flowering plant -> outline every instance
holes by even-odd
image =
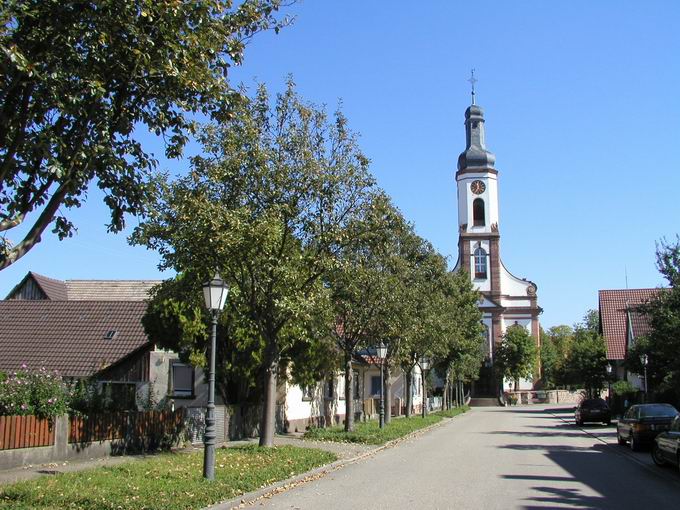
[[[65,414],[68,409],[68,389],[57,371],[49,371],[44,367],[38,370],[30,370],[24,363],[19,370],[7,373],[0,377],[0,415],[33,415],[43,418],[49,418]]]

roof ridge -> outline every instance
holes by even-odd
[[[63,281],[67,283],[74,282],[161,282],[165,280],[160,279],[68,279]]]
[[[668,289],[668,287],[646,287],[646,288],[624,289],[599,289],[598,292],[629,292],[645,290],[661,290]]]

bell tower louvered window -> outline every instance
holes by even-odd
[[[485,207],[484,200],[480,198],[476,198],[473,202],[473,226],[485,226]]]

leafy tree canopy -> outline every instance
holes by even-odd
[[[598,391],[602,389],[605,384],[607,375],[606,370],[607,361],[606,354],[606,348],[603,337],[596,332],[585,328],[575,330],[572,346],[565,364],[564,373],[565,381],[570,384],[584,387],[590,396],[595,396]]]
[[[50,223],[60,239],[71,236],[75,227],[64,214],[68,209],[81,206],[91,180],[104,191],[111,218],[108,229],[115,232],[124,228],[125,213],[138,214],[144,211],[149,178],[157,162],[142,146],[135,134],[142,129],[163,137],[167,157],[178,157],[194,129],[193,114],[199,113],[217,119],[226,119],[241,95],[230,88],[227,77],[231,66],[242,64],[245,42],[259,31],[271,28],[277,31],[288,22],[275,19],[280,0],[246,0],[233,7],[231,0],[146,0],[116,1],[8,0],[0,4],[0,269],[8,267],[35,246]]]
[[[641,305],[638,310],[645,315],[651,327],[650,333],[645,337],[637,338],[634,346],[629,350],[626,362],[626,367],[634,373],[643,374],[644,370],[640,358],[645,353],[648,359],[647,372],[650,391],[656,392],[662,400],[668,400],[676,404],[680,404],[680,358],[678,354],[680,347],[680,236],[673,241],[662,240],[657,247],[657,267],[668,283],[670,288],[662,290],[651,302]]]
[[[517,325],[513,325],[506,330],[501,343],[497,349],[495,357],[495,365],[500,374],[505,378],[516,382],[521,378],[528,378],[533,376],[536,370],[537,358],[537,352],[535,340],[524,327]]]
[[[286,89],[273,103],[263,85],[252,98],[237,105],[233,116],[207,128],[199,135],[205,154],[194,158],[190,174],[173,182],[159,182],[153,211],[133,235],[133,242],[158,250],[162,258],[161,268],[172,268],[181,274],[195,275],[195,281],[207,280],[217,269],[233,288],[229,298],[234,310],[246,317],[236,323],[257,335],[260,351],[253,356],[264,375],[264,409],[260,444],[272,445],[277,378],[282,362],[298,357],[314,359],[309,350],[315,346],[319,325],[327,321],[330,292],[322,277],[333,267],[336,254],[350,241],[348,228],[364,208],[374,191],[374,182],[368,171],[368,160],[361,152],[342,112],[336,112],[331,123],[323,110],[301,100],[290,80]],[[305,370],[308,364],[292,361],[292,371]]]

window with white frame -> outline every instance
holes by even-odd
[[[487,279],[487,253],[483,248],[479,247],[474,251],[474,271],[475,279]]]

